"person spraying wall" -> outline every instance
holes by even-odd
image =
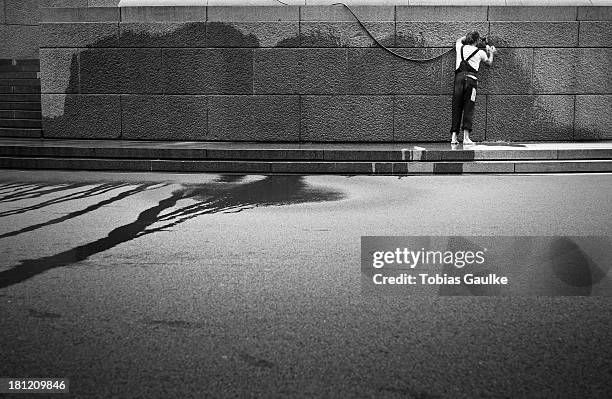
[[[492,64],[494,55],[497,51],[495,47],[486,44],[486,39],[480,37],[479,31],[472,31],[465,36],[458,39],[455,45],[456,51],[456,67],[454,81],[454,89],[452,101],[452,112],[451,145],[459,144],[457,136],[461,128],[463,131],[463,141],[464,145],[469,145],[474,143],[469,137],[472,130],[473,116],[475,107],[477,83],[477,76],[481,61],[488,65]],[[463,120],[463,126],[460,125]]]

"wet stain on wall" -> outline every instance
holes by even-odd
[[[413,63],[401,60],[385,60],[383,49],[378,49],[356,23],[310,22],[293,37],[280,28],[258,27],[253,22],[247,30],[242,23],[211,22],[121,24],[120,40],[112,46],[107,37],[72,55],[69,83],[62,93],[80,96],[48,97],[45,114],[47,136],[126,138],[170,140],[183,139],[203,140],[308,141],[358,141],[405,140],[434,141],[445,140],[450,126],[450,99],[454,67],[454,52],[427,63]],[[542,96],[535,92],[532,71],[535,60],[533,49],[502,48],[492,68],[483,67],[477,108],[475,137],[480,140],[504,141],[521,140],[565,140],[574,138],[573,95]],[[423,32],[412,33],[402,31],[400,39],[372,28],[385,46],[406,46],[396,50],[420,59],[447,48],[433,48]],[[367,121],[375,117],[368,114],[370,96],[390,95],[391,101],[380,106],[394,109],[384,116],[393,119],[388,123],[375,123],[352,127],[353,134],[343,133],[340,112],[353,119],[352,113],[364,114]],[[326,112],[319,112],[308,104],[314,95],[328,102],[327,96],[336,96],[341,103],[351,97],[364,103],[338,105]],[[224,110],[216,109],[215,98],[209,98],[208,105],[200,99],[185,96],[212,96],[243,97],[245,101],[222,102]],[[159,109],[133,109],[129,95],[142,95]],[[295,106],[280,108],[271,94],[300,97]],[[163,110],[176,107],[174,95],[183,97],[180,112],[165,115]],[[158,128],[135,132],[130,129],[148,120]],[[434,102],[428,105],[422,101],[421,95],[433,95]],[[588,134],[593,137],[606,137],[594,127]],[[340,129],[336,135],[322,134],[333,127]],[[233,119],[240,118],[240,125],[225,127]],[[126,111],[127,121],[113,115]],[[273,47],[267,47],[275,34],[278,39]],[[101,112],[107,116],[98,120],[96,115]],[[288,127],[279,121],[292,120]],[[569,117],[566,104],[573,109]],[[268,81],[274,88],[265,89]],[[247,115],[248,124],[240,116]],[[432,29],[441,29],[433,23]]]

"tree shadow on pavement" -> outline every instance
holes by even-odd
[[[110,191],[127,186],[127,183],[116,183],[112,182],[104,183],[97,183],[86,182],[82,183],[74,183],[50,186],[43,183],[28,184],[21,190],[3,195],[0,192],[0,204],[4,203],[20,201],[38,198],[47,195],[65,192],[65,194],[59,196],[36,204],[0,212],[0,217],[10,216],[44,208],[48,206],[60,204],[65,202],[83,199],[93,196],[104,194]],[[69,192],[76,189],[83,189],[75,192]],[[91,187],[93,183],[95,186]]]
[[[256,207],[277,206],[339,200],[345,197],[342,193],[326,189],[310,187],[306,183],[303,176],[291,175],[287,176],[267,176],[260,180],[240,183],[239,176],[224,177],[219,181],[201,184],[184,185],[181,189],[175,191],[168,197],[161,200],[154,206],[142,211],[134,221],[114,229],[105,237],[51,256],[24,260],[17,265],[0,273],[0,288],[8,287],[52,269],[69,265],[85,260],[91,256],[148,234],[165,231],[186,221],[207,214],[237,212]],[[183,205],[172,211],[179,201],[189,199],[195,202],[188,205]],[[164,223],[158,227],[152,226],[159,222]]]
[[[0,239],[14,236],[31,231],[63,222],[86,214],[149,189],[155,184],[152,183],[146,183],[122,192],[112,197],[103,200],[77,211],[70,212],[62,216],[40,223],[32,225],[16,230],[0,234]],[[126,183],[103,183],[96,187],[65,195],[33,205],[3,212],[0,212],[0,217],[2,217],[24,213],[28,211],[40,209],[52,205],[69,201],[78,200],[97,195],[104,194],[112,190],[123,188],[129,185]],[[64,186],[65,190],[83,186],[89,186],[93,183],[84,183],[82,184],[72,184]],[[37,190],[40,192],[60,191],[62,190]]]

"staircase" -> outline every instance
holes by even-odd
[[[528,173],[587,173],[612,172],[612,142],[502,143],[480,143],[476,146],[452,148],[448,143],[384,143],[376,144],[294,143],[180,142],[109,140],[76,140],[16,138],[0,138],[0,169],[43,169],[127,171],[240,173],[287,174],[360,174],[393,175],[487,173],[501,174]]]
[[[0,59],[0,137],[22,137],[37,138],[42,137],[41,114],[40,80],[39,76],[40,70],[40,63],[38,59],[24,59],[20,60],[8,59]]]

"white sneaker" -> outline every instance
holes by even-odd
[[[452,133],[451,141],[451,145],[455,145],[459,144],[457,137],[457,134],[456,133]]]

